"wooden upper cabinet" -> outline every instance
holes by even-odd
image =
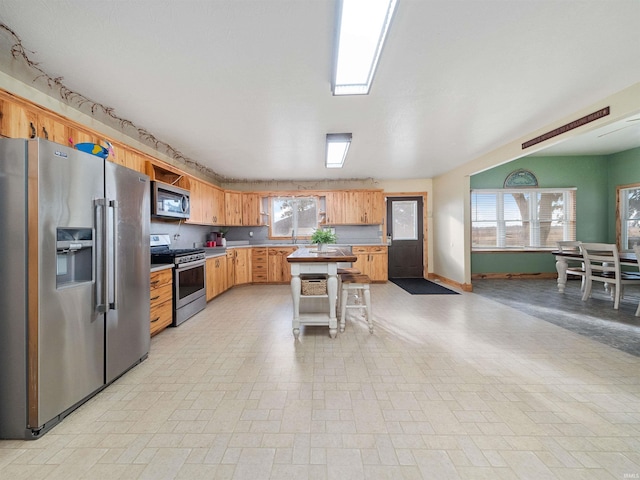
[[[194,178],[190,178],[190,213],[189,217],[186,221],[187,223],[202,224],[204,223],[205,215],[204,207],[205,203],[204,192],[202,186],[205,184]]]
[[[325,197],[325,204],[326,214],[324,223],[330,225],[357,225],[382,224],[384,217],[384,199],[382,191],[363,191],[356,190],[352,191],[340,191],[326,192]]]
[[[67,146],[69,145],[69,127],[55,117],[45,114],[37,114],[37,137],[44,138],[53,142]]]
[[[326,213],[325,218],[325,223],[329,225],[344,224],[345,222],[344,216],[346,204],[346,192],[338,191],[326,192],[325,199],[325,209]]]
[[[373,191],[368,193],[369,198],[368,205],[369,205],[368,212],[369,212],[368,221],[369,224],[383,224],[385,215],[385,207],[384,196],[382,191]]]
[[[88,130],[87,130],[73,126],[74,127],[69,127],[69,137],[73,142],[74,144],[87,143],[93,143],[102,145],[100,137],[96,134]]]
[[[37,115],[34,110],[29,108],[25,105],[11,100],[0,97],[0,135],[10,138],[36,138],[37,134]]]
[[[212,222],[213,225],[226,225],[225,198],[225,191],[215,186],[211,186],[210,189],[211,200],[210,201],[211,206]]]
[[[189,177],[189,187],[191,207],[190,212],[190,216],[187,222],[190,223],[204,225],[224,225],[224,192],[220,189],[214,186],[193,177]]]
[[[242,221],[244,226],[259,226],[264,225],[262,211],[262,198],[260,194],[256,193],[242,193]]]
[[[243,226],[242,219],[242,193],[240,192],[225,191],[225,223],[229,226]]]

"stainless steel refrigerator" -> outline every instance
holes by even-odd
[[[150,204],[149,177],[90,154],[44,140],[0,139],[0,271],[0,438],[38,438],[85,401],[146,357],[149,351],[149,277],[150,265],[149,238]]]

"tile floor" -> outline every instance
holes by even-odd
[[[288,286],[238,286],[210,303],[206,310],[178,328],[167,330],[153,339],[149,358],[65,419],[37,441],[0,441],[0,479],[365,479],[640,479],[640,358],[476,294],[411,296],[392,283],[372,286],[375,332],[372,336],[361,321],[349,321],[345,332],[332,341],[323,327],[305,328],[295,343],[290,330],[291,302]]]

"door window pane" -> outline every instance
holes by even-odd
[[[393,220],[392,229],[392,240],[417,240],[418,238],[417,201],[412,200],[410,201],[392,201],[392,216]]]

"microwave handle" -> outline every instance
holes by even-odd
[[[188,196],[184,195],[182,196],[181,205],[182,213],[187,213],[189,210],[189,200]]]

